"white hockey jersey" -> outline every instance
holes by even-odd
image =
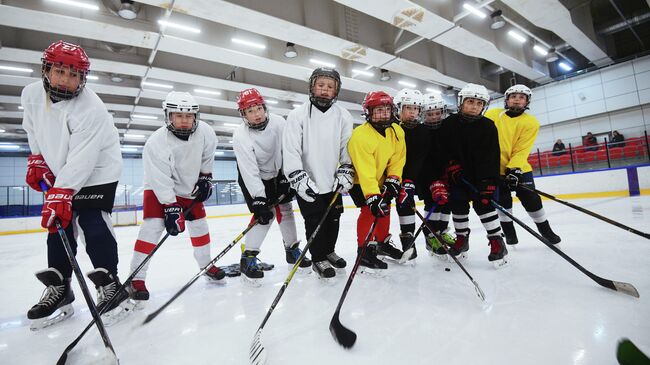
[[[119,180],[122,170],[122,160],[118,132],[106,107],[96,94],[86,86],[76,98],[54,103],[47,96],[41,80],[26,86],[22,91],[21,100],[24,111],[22,127],[27,133],[31,154],[41,154],[56,178],[55,187],[72,189],[76,194],[82,187],[111,183]]]
[[[283,117],[278,115],[269,113],[269,120],[267,125],[264,130],[257,130],[249,128],[245,122],[237,128],[233,135],[233,147],[237,162],[238,168],[247,189],[252,197],[266,197],[265,190],[262,180],[269,180],[275,178],[278,174],[282,167],[282,138],[284,129],[286,122]]]
[[[301,106],[291,111],[288,116],[283,138],[283,171],[287,177],[296,170],[305,170],[316,185],[321,194],[333,192],[336,171],[340,164],[350,164],[351,160],[347,149],[347,145],[353,129],[353,119],[350,113],[345,109],[336,104],[332,105],[324,114],[317,107],[311,107],[311,103],[307,102]]]
[[[196,130],[189,137],[187,141],[178,138],[164,126],[155,131],[146,142],[143,152],[144,178],[144,189],[152,190],[161,204],[168,204],[176,202],[176,196],[192,199],[191,195],[200,173],[212,173],[217,140],[214,130],[204,122],[199,121]]]

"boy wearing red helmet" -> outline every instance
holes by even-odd
[[[42,80],[26,86],[22,91],[21,102],[24,108],[23,127],[27,133],[30,149],[26,181],[34,190],[41,191],[41,182],[48,186],[43,206],[41,225],[49,231],[47,240],[49,268],[36,273],[37,278],[48,287],[41,300],[28,311],[28,318],[33,320],[33,329],[41,328],[66,318],[73,313],[71,302],[75,299],[70,286],[72,269],[55,225],[57,219],[61,224],[75,253],[77,248],[76,235],[81,232],[86,243],[86,249],[95,269],[88,274],[98,289],[98,310],[105,310],[104,317],[111,317],[122,310],[117,306],[129,297],[125,292],[115,293],[120,284],[117,274],[117,245],[110,218],[117,185],[122,169],[122,162],[118,132],[104,104],[93,91],[84,87],[90,64],[88,57],[80,46],[59,41],[49,46],[44,52],[42,60]],[[109,308],[103,308],[115,294],[120,298]],[[59,316],[48,318],[59,309]]]
[[[357,206],[361,208],[357,223],[357,232],[358,254],[364,253],[360,262],[363,271],[370,271],[387,269],[387,264],[377,258],[378,244],[389,244],[390,208],[390,201],[398,196],[401,188],[401,178],[406,158],[406,147],[403,129],[397,123],[396,115],[392,97],[383,91],[367,93],[363,105],[364,112],[367,122],[354,130],[348,144],[349,153],[356,171],[355,183],[349,194]],[[364,242],[372,224],[376,219],[376,225],[365,250],[363,251]]]
[[[279,225],[285,247],[287,263],[293,266],[302,252],[299,247],[292,204],[293,196],[289,183],[282,171],[282,137],[286,122],[281,116],[268,112],[264,99],[257,89],[252,88],[241,91],[237,100],[239,111],[244,123],[237,128],[233,135],[233,147],[237,162],[238,172],[238,181],[249,209],[259,224],[252,228],[246,235],[245,249],[241,256],[240,269],[244,278],[255,284],[264,276],[257,258],[261,245],[269,230],[270,224],[275,216]],[[307,268],[311,266],[311,261],[306,257],[300,262],[300,267]],[[269,206],[277,202],[274,210]],[[283,194],[282,200],[276,201]]]

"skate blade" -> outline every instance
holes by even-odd
[[[507,256],[503,258],[498,260],[492,261],[492,263],[495,269],[499,269],[508,266],[508,261]]]
[[[310,275],[312,271],[311,269],[311,265],[304,267],[298,267],[295,273],[296,274],[300,276],[303,276]],[[292,264],[288,264],[287,269],[287,271],[289,271],[293,270],[294,265]]]
[[[221,286],[226,285],[227,281],[225,280],[227,276],[223,278],[218,280],[216,279],[214,279],[208,276],[205,276],[205,280],[206,284],[210,285]]]
[[[250,278],[245,275],[242,274],[241,277],[242,284],[243,284],[248,287],[254,288],[258,288],[261,287],[262,283],[262,278],[258,279],[254,279]]]
[[[457,256],[454,256],[461,262],[463,262],[467,260],[468,256],[467,252],[463,252]],[[445,256],[449,257],[448,258],[449,263],[450,262],[454,262],[453,257],[452,259],[451,254]]]
[[[336,283],[336,276],[330,277],[329,278],[321,277],[320,275],[316,274],[320,283],[328,286],[333,285]]]
[[[135,309],[138,303],[130,298],[125,300],[121,303],[115,308],[107,312],[102,314],[102,320],[105,326],[108,327],[114,325],[129,316]]]
[[[38,331],[62,321],[66,319],[74,314],[74,310],[72,304],[68,304],[59,308],[51,315],[47,317],[31,320],[30,327],[30,331]]]
[[[360,273],[365,275],[366,276],[378,278],[382,278],[386,276],[386,269],[375,269],[362,266],[360,266],[359,271]]]
[[[433,253],[430,255],[438,261],[443,262],[453,262],[453,259],[448,256],[450,255],[445,254],[441,255]]]
[[[131,299],[135,304],[133,310],[136,311],[142,310],[146,308],[147,306],[148,300],[137,300]]]

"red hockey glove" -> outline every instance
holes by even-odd
[[[49,233],[55,233],[57,230],[55,223],[55,219],[58,219],[64,229],[68,226],[72,218],[72,198],[74,193],[72,189],[58,188],[52,188],[47,191],[41,214],[42,216],[41,226],[48,229]]]
[[[448,203],[449,197],[448,187],[446,183],[442,180],[438,180],[431,183],[430,189],[432,196],[433,201],[442,206]]]
[[[55,177],[50,169],[46,163],[42,155],[34,155],[30,154],[28,158],[27,172],[26,177],[26,183],[33,189],[40,192],[42,190],[39,184],[41,180],[50,188],[54,185],[55,181]]]

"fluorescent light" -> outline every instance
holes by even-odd
[[[336,65],[331,63],[316,59],[313,59],[313,58],[309,60],[309,62],[315,64],[331,68],[335,68],[336,66]]]
[[[97,5],[71,0],[50,0],[50,2],[61,3],[59,4],[74,6],[90,10],[94,10],[95,11],[99,10],[99,7]]]
[[[0,129],[0,133],[3,133],[7,131],[4,129]]]
[[[224,154],[224,152],[222,151],[215,151],[215,156],[225,155]]]
[[[265,100],[266,103],[271,104],[278,104],[278,101],[274,100]]]
[[[435,89],[430,88],[426,88],[426,91],[430,93],[433,93],[442,94],[442,91]]]
[[[146,86],[158,87],[168,89],[173,89],[173,87],[172,85],[156,83],[146,81],[142,81],[141,85]]]
[[[399,83],[397,84],[411,88],[413,88],[413,89],[417,87],[417,85],[413,83],[407,81],[401,80],[397,82]]]
[[[559,62],[558,65],[561,68],[565,71],[571,71],[572,69],[572,67],[566,63],[564,62]]]
[[[486,14],[479,10],[480,9],[475,8],[469,4],[465,3],[463,5],[464,8],[478,17],[482,19],[486,18]]]
[[[266,47],[266,45],[253,42],[237,38],[231,38],[231,41],[234,43],[240,44],[259,49],[265,49]]]
[[[98,80],[98,76],[91,75],[87,75],[86,78],[89,80]]]
[[[211,95],[221,95],[221,92],[217,91],[208,90],[202,89],[194,89],[195,94],[196,93],[199,93]]]
[[[228,143],[233,143],[233,140],[229,140]]]
[[[159,119],[155,116],[149,115],[137,114],[133,114],[132,113],[131,118],[142,119],[155,120]]]
[[[508,33],[509,36],[514,39],[521,43],[525,43],[526,42],[526,38],[517,32],[513,30],[510,30]]]
[[[292,104],[293,107],[296,108],[300,107],[302,104]]]
[[[19,105],[18,108],[20,110],[24,110],[24,107],[21,105]]]
[[[546,56],[548,53],[549,52],[542,47],[538,45],[535,45],[533,48],[535,52],[541,56]]]
[[[147,136],[141,134],[137,134],[125,133],[124,136],[125,138],[138,139],[143,139]]]
[[[19,145],[11,144],[0,144],[0,149],[5,150],[15,150],[20,149],[20,147]]]
[[[123,152],[138,152],[138,149],[136,148],[126,148],[122,147],[121,150]]]
[[[201,30],[200,29],[187,26],[178,24],[163,20],[158,20],[158,24],[164,26],[181,30],[186,31],[197,34],[201,32]]]
[[[143,147],[144,146],[130,145],[122,145],[122,148],[130,148],[134,149]]]
[[[239,127],[240,125],[241,124],[229,123],[224,123],[223,126],[232,127]]]
[[[0,66],[0,70],[14,71],[19,72],[32,73],[33,71],[32,69],[26,68],[17,67],[7,66]]]
[[[352,72],[355,73],[366,76],[370,77],[374,76],[374,73],[362,70],[354,69],[353,68]]]

